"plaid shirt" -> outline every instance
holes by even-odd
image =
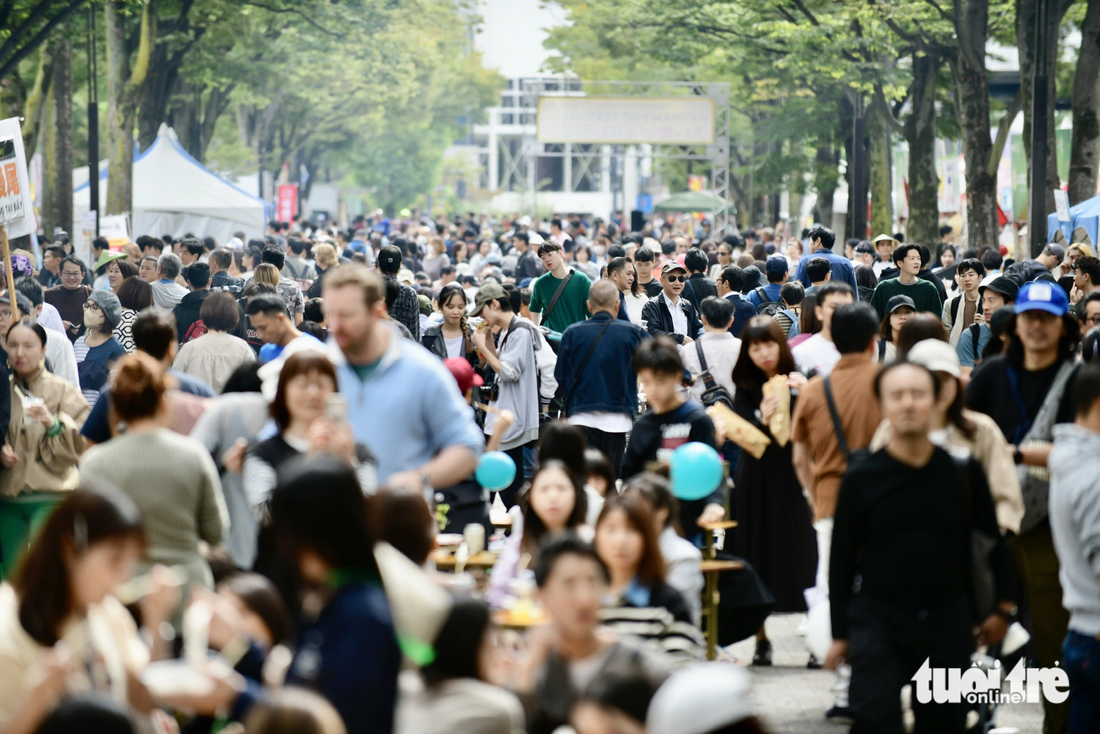
[[[418,298],[414,290],[409,286],[403,283],[398,283],[399,291],[396,299],[389,309],[389,313],[392,319],[404,325],[409,331],[415,341],[420,342],[420,311]]]

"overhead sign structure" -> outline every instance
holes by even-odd
[[[715,141],[715,101],[709,97],[689,97],[685,96],[659,97],[539,96],[537,111],[537,141],[541,143],[573,143],[627,145],[644,143],[675,145],[712,145]]]

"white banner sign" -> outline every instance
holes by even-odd
[[[8,230],[8,237],[13,239],[35,231],[34,205],[31,192],[31,179],[26,173],[26,156],[23,152],[23,134],[19,127],[19,117],[0,121],[0,221]]]
[[[14,238],[30,234],[36,230],[32,195],[20,126],[18,117],[0,121],[0,224],[6,226],[9,238]]]
[[[707,97],[589,97],[543,96],[538,99],[537,126],[537,141],[547,143],[635,144],[645,143],[694,145],[715,143],[715,102]]]

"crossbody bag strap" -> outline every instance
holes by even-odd
[[[695,340],[695,346],[701,369],[701,376],[703,377],[706,390],[711,390],[715,388],[716,384],[710,372],[700,340]]]
[[[565,287],[575,272],[571,268],[566,276],[556,289],[551,299],[543,313],[541,321],[545,323],[549,319],[561,296]]]
[[[604,336],[607,330],[615,319],[611,317],[604,325],[595,339],[590,346],[581,362],[574,382],[563,402],[563,413],[568,415],[568,407],[583,375],[584,371],[593,355],[596,348]]]
[[[850,459],[851,453],[846,437],[836,406],[831,387],[831,380],[828,375],[823,381],[824,392],[828,408],[837,438],[839,448],[847,460]]]

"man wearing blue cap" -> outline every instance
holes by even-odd
[[[783,256],[773,256],[768,258],[765,269],[768,285],[755,289],[748,294],[748,299],[758,310],[763,305],[768,303],[779,302],[781,289],[788,279],[788,262]]]
[[[1026,511],[1017,537],[1013,539],[1012,549],[1017,571],[1030,605],[1030,629],[1039,667],[1053,667],[1061,657],[1061,646],[1067,631],[1069,616],[1063,607],[1058,563],[1047,515],[1049,485],[1046,472],[1034,471],[1032,467],[1047,468],[1054,424],[1073,423],[1075,412],[1071,397],[1072,385],[1078,366],[1074,356],[1080,337],[1078,321],[1068,314],[1068,296],[1058,284],[1042,280],[1026,283],[1019,291],[1010,323],[1005,326],[1009,341],[1004,353],[986,360],[974,372],[966,394],[968,407],[993,417],[1012,447]],[[1044,731],[1067,731],[1068,705],[1044,701],[1045,720]]]

